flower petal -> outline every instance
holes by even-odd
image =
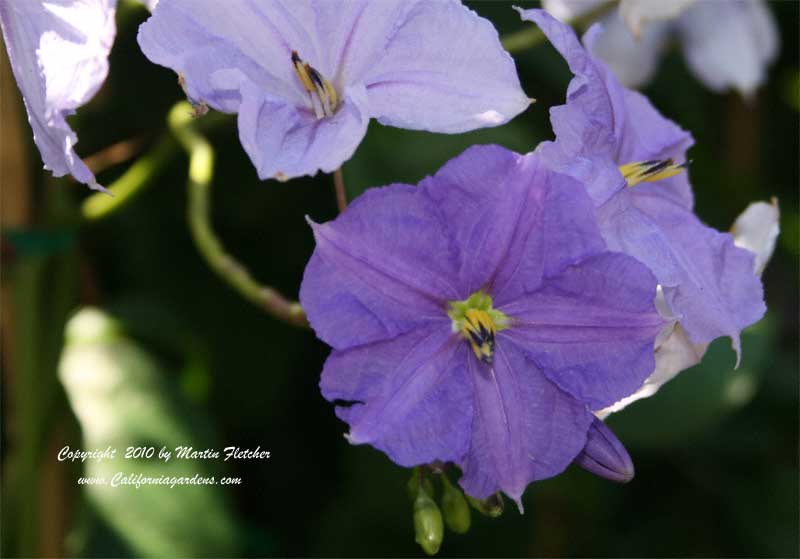
[[[593,419],[584,404],[557,388],[523,352],[508,340],[499,340],[494,365],[490,367],[473,359],[469,360],[469,372],[475,396],[475,419],[472,423],[472,438],[468,453],[461,467],[464,473],[459,483],[469,495],[478,498],[484,498],[501,489],[521,507],[521,496],[528,483],[556,475],[564,470],[584,447],[587,439],[587,431]]]
[[[266,95],[251,83],[242,85],[243,99],[238,111],[239,132],[241,143],[253,162],[261,179],[293,177],[314,174],[319,170],[332,173],[350,158],[366,133],[369,119],[363,108],[365,102],[363,89],[349,89],[338,111],[331,118],[317,119],[310,113],[298,111],[296,107]]]
[[[92,173],[73,150],[78,138],[65,119],[91,99],[104,81],[108,71],[108,56],[115,34],[115,0],[84,0],[70,3],[18,2],[0,2],[0,24],[14,75],[23,97],[36,144],[41,154],[45,167],[58,177],[68,174],[91,188],[103,190]]]
[[[317,246],[306,269],[300,292],[300,300],[318,336],[337,350],[396,336],[423,322],[430,320],[447,320],[447,301],[459,299],[459,294],[449,279],[455,279],[456,264],[446,232],[440,221],[437,208],[418,188],[398,184],[365,192],[334,221],[321,225],[313,225]]]
[[[771,203],[761,202],[751,203],[742,214],[738,216],[731,229],[736,246],[748,250],[756,255],[754,266],[756,274],[760,276],[774,252],[776,241],[780,232],[779,221],[779,210],[777,199],[773,198]]]
[[[569,268],[547,280],[541,289],[499,309],[512,318],[512,327],[498,334],[498,346],[508,339],[515,340],[554,383],[594,410],[611,404],[635,391],[654,369],[654,341],[665,322],[655,309],[656,281],[648,269],[630,256],[616,253],[601,253]]]
[[[607,64],[617,79],[626,87],[638,87],[650,81],[655,73],[662,51],[666,47],[669,36],[669,26],[661,23],[653,23],[645,26],[642,30],[640,35],[637,39],[627,27],[619,12],[615,12],[602,19],[603,33],[598,36],[591,52]]]
[[[517,227],[517,220],[525,216],[524,204],[520,204],[521,192],[524,187],[518,176],[522,158],[517,154],[498,146],[473,146],[444,165],[436,174],[421,181],[419,187],[424,194],[439,211],[458,254],[457,278],[460,289],[459,299],[465,298],[485,285],[497,269]]]
[[[537,288],[543,275],[559,270],[569,263],[603,249],[603,244],[595,225],[590,201],[579,184],[569,177],[548,171],[536,155],[523,157],[498,146],[474,146],[449,162],[434,175],[423,180],[419,187],[440,211],[442,221],[447,224],[448,234],[458,251],[458,282],[461,299],[482,288],[492,292],[496,304],[514,298],[518,293]],[[545,243],[558,244],[558,250],[548,251],[546,260],[542,251],[552,248]]]
[[[453,335],[447,323],[443,321],[431,327],[416,330],[393,339],[343,351],[334,351],[326,362],[320,383],[323,395],[329,401],[344,400],[351,404],[337,406],[337,415],[350,425],[349,441],[354,444],[368,443],[386,452],[393,461],[406,467],[436,460],[457,461],[465,454],[469,441],[472,418],[472,387],[466,371],[468,347]]]
[[[571,27],[558,21],[546,12],[538,9],[523,10],[517,9],[522,20],[535,22],[557,50],[564,58],[575,77],[570,83],[567,94],[567,104],[562,116],[556,117],[551,108],[551,119],[558,141],[568,146],[568,151],[613,157],[617,150],[615,133],[619,133],[624,120],[616,121],[615,114],[624,116],[621,86],[608,76],[607,68],[597,62],[580,42]],[[587,34],[589,38],[598,35],[600,27],[594,25]],[[575,114],[575,120],[571,121],[567,117]]]
[[[654,371],[636,391],[611,405],[594,413],[602,420],[612,413],[618,412],[634,402],[653,395],[665,384],[681,372],[699,363],[704,355],[709,344],[694,344],[689,341],[686,333],[680,325],[676,325],[669,337],[657,349],[655,353],[656,366]]]
[[[541,143],[537,150],[556,169],[586,182],[588,191],[598,206],[625,186],[620,176],[615,180],[615,167],[631,162],[672,157],[677,161],[685,161],[685,151],[694,143],[691,135],[660,114],[645,97],[638,93],[624,88],[604,64],[590,53],[601,34],[601,26],[593,25],[584,37],[585,48],[581,45],[572,29],[556,20],[544,11],[535,9],[520,11],[522,18],[536,23],[566,60],[575,76],[568,89],[567,104],[551,109],[551,118],[557,141]],[[692,196],[686,177],[680,175],[660,182],[657,194],[691,208]]]
[[[656,367],[654,371],[637,391],[612,405],[596,412],[597,416],[602,419],[613,413],[621,410],[637,400],[652,396],[666,383],[679,373],[699,363],[703,357],[708,347],[708,343],[692,343],[684,329],[678,323],[663,343],[658,345],[655,355]],[[754,270],[757,276],[761,275],[772,254],[779,231],[778,219],[779,215],[777,201],[773,199],[772,203],[758,202],[751,204],[737,219],[732,228],[735,245],[755,254]],[[663,300],[663,291],[658,300]]]
[[[633,36],[640,38],[642,34],[644,23],[667,20],[673,19],[683,12],[697,0],[671,0],[667,2],[654,2],[651,0],[620,0],[619,12],[622,20],[627,24]]]
[[[660,278],[666,272],[665,261],[655,255],[639,251],[634,255],[650,268],[662,284],[668,305],[677,314],[692,343],[697,344],[709,342],[720,336],[730,336],[735,350],[739,353],[739,331],[758,321],[765,312],[762,284],[754,272],[754,254],[736,247],[731,236],[703,225],[694,214],[675,205],[664,204],[662,200],[652,197],[639,196],[635,205],[661,230],[673,259],[669,263],[670,284]]]
[[[319,120],[314,116],[309,97],[297,76],[291,61],[291,52],[296,49],[303,59],[330,76],[325,50],[319,47],[315,22],[316,16],[311,3],[274,0],[259,2],[241,0],[223,3],[212,0],[173,0],[159,5],[151,18],[140,27],[139,43],[146,56],[153,62],[171,68],[183,77],[188,97],[223,112],[238,113],[240,140],[254,164],[261,179],[284,178],[333,171],[352,155],[366,132],[368,120],[364,87],[339,88],[342,103],[333,117]]]
[[[138,0],[143,4],[144,4],[147,9],[152,12],[156,7],[159,1],[160,0]]]
[[[599,7],[606,2],[604,0],[542,0],[542,7],[554,17],[560,21],[566,23],[573,19]]]
[[[325,48],[320,50],[323,57],[317,68],[332,78],[335,83],[345,84],[364,83],[365,77],[379,65],[389,39],[407,18],[409,14],[421,0],[382,0],[378,2],[367,0],[352,0],[345,2],[332,2],[323,0],[309,3],[313,9],[316,34],[325,40]]]
[[[237,112],[242,99],[241,87],[245,83],[250,83],[278,99],[294,102],[298,106],[306,106],[307,95],[296,75],[291,60],[291,50],[298,50],[304,59],[314,65],[320,59],[315,38],[279,0],[219,2],[215,0],[172,0],[158,4],[153,14],[139,29],[138,41],[143,52],[152,62],[170,68],[184,77],[187,91],[190,97],[222,112]]]
[[[513,59],[501,46],[497,31],[491,23],[454,0],[417,2],[397,26],[385,47],[385,54],[363,79],[367,89],[371,114],[384,124],[406,128],[448,133],[457,133],[484,127],[503,124],[526,109],[530,101],[521,89]]]
[[[682,42],[684,55],[690,68],[699,80],[712,90],[720,92],[733,87],[746,96],[750,96],[765,81],[767,68],[777,55],[779,44],[777,25],[767,4],[761,0],[728,0],[724,2],[701,1],[695,4],[679,18],[678,27]]]
[[[189,98],[223,112],[239,112],[240,138],[262,179],[315,174],[318,170],[333,171],[351,156],[364,136],[369,118],[373,116],[387,124],[442,132],[459,132],[503,123],[523,110],[529,104],[520,87],[512,59],[501,47],[494,27],[454,0],[405,2],[399,0],[372,2],[364,0],[334,3],[321,0],[238,0],[224,3],[216,0],[174,0],[159,4],[152,17],[140,27],[139,44],[149,60],[178,72]],[[316,121],[313,96],[307,92],[292,63],[294,51],[333,87],[341,100],[332,116]],[[454,54],[451,34],[464,42]]]

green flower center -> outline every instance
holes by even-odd
[[[510,327],[510,319],[503,313],[492,308],[493,301],[491,297],[480,289],[464,301],[453,301],[449,303],[448,315],[451,319],[453,331],[459,333],[470,345],[477,359],[488,364],[492,363],[494,355],[496,332]]]

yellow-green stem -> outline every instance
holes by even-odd
[[[189,226],[195,243],[200,253],[210,267],[224,280],[244,297],[260,308],[279,319],[296,326],[308,327],[305,313],[298,302],[289,300],[272,287],[262,285],[252,278],[248,270],[234,258],[227,253],[211,227],[210,220],[210,194],[214,169],[214,152],[212,146],[197,130],[190,114],[191,108],[188,103],[182,102],[173,107],[168,116],[168,121],[170,128],[178,142],[189,156],[189,167],[188,188],[189,192],[188,213]]]
[[[165,169],[172,160],[179,152],[179,146],[174,136],[166,131],[157,144],[141,157],[121,176],[106,189],[110,192],[98,192],[88,197],[82,204],[81,211],[83,219],[90,222],[102,220],[114,214],[123,208],[137,196],[146,190]],[[232,116],[214,112],[196,121],[199,129],[207,130],[232,120]],[[192,113],[190,108],[187,117]]]

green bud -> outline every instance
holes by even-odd
[[[414,503],[413,512],[413,517],[415,532],[415,540],[429,556],[435,555],[438,551],[443,540],[444,532],[443,522],[441,512],[436,504],[425,492],[421,491]]]
[[[471,522],[471,516],[468,504],[461,490],[453,485],[444,473],[441,477],[443,488],[443,492],[441,502],[444,519],[447,526],[452,531],[460,534],[464,534],[469,530]]]
[[[470,496],[466,495],[467,500],[472,507],[483,515],[493,518],[499,517],[504,512],[504,502],[501,494],[498,492],[484,500],[477,499]]]

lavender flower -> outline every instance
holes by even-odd
[[[291,177],[333,171],[350,158],[365,134],[370,117],[391,126],[448,133],[456,133],[504,123],[527,107],[531,101],[522,93],[512,58],[502,49],[494,26],[454,0],[401,0],[330,2],[323,0],[230,0],[172,0],[160,3],[151,18],[140,29],[139,42],[148,59],[179,72],[191,99],[223,112],[238,113],[240,139],[262,179]]]
[[[36,144],[41,154],[45,167],[58,177],[68,174],[93,189],[102,189],[92,173],[73,150],[78,138],[65,119],[91,99],[104,81],[108,70],[107,58],[115,33],[115,0],[84,0],[80,2],[46,2],[42,0],[13,0],[0,2],[0,24],[14,75],[21,91]]]
[[[630,87],[637,87],[646,83],[652,78],[662,53],[673,38],[679,39],[689,69],[707,88],[720,92],[732,87],[749,97],[765,81],[767,68],[778,54],[779,38],[776,23],[766,2],[762,0],[675,0],[660,2],[649,0],[621,0],[618,10],[602,19],[607,32],[598,37],[593,47],[594,54],[606,62],[620,81]],[[543,6],[560,20],[566,21],[601,4],[602,0],[544,0]]]
[[[606,66],[581,45],[571,28],[541,10],[520,11],[523,19],[535,21],[567,61],[575,77],[569,85],[566,105],[551,108],[551,120],[558,139],[540,144],[536,151],[556,169],[585,181],[589,193],[595,202],[600,229],[609,248],[632,255],[651,269],[662,287],[666,312],[679,321],[692,344],[703,344],[721,336],[730,336],[738,357],[740,350],[739,331],[759,320],[765,311],[761,282],[753,271],[753,254],[736,247],[731,236],[705,226],[692,212],[693,197],[686,173],[682,172],[688,147],[693,143],[692,136],[658,113],[643,95],[622,87]],[[596,25],[587,32],[584,41],[590,50],[602,28]]]
[[[299,297],[317,336],[334,348],[322,372],[321,386],[324,398],[337,403],[336,414],[350,425],[349,439],[352,444],[372,444],[400,465],[409,466],[440,460],[456,462],[464,472],[460,483],[467,493],[481,499],[500,489],[518,502],[528,482],[558,474],[584,449],[595,410],[611,404],[639,387],[654,367],[653,342],[664,324],[654,306],[656,280],[644,266],[626,255],[608,252],[597,228],[593,206],[580,182],[547,169],[538,155],[520,156],[497,146],[473,146],[416,187],[399,184],[367,191],[332,223],[312,225],[317,245],[305,273]]]
[[[655,354],[656,368],[637,391],[612,405],[596,412],[597,417],[603,419],[612,413],[620,411],[635,401],[652,396],[665,384],[682,371],[700,363],[710,343],[692,343],[681,326],[677,324],[669,331],[665,339],[657,341]],[[746,209],[735,221],[731,229],[735,245],[754,253],[754,273],[760,277],[772,255],[779,232],[779,210],[777,200],[773,199],[770,203],[764,202],[756,202],[749,205]],[[660,289],[656,301],[657,307],[664,304],[663,293]]]

